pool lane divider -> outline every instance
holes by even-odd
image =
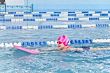
[[[110,27],[110,24],[70,24],[66,25],[45,25],[31,26],[18,26],[20,25],[16,26],[18,25],[10,26],[5,26],[1,25],[0,28],[0,30],[15,30],[28,29],[35,29],[33,30],[42,29],[70,29],[83,28],[105,28]]]
[[[105,17],[110,16],[109,14],[110,10],[109,12],[99,12],[101,13],[93,12],[82,12],[78,11],[80,12],[76,11],[78,12],[0,12],[1,16],[5,15],[3,16],[8,17],[6,16],[12,17],[59,17],[64,16],[62,17],[67,16],[101,16]]]
[[[37,11],[39,12],[33,11],[34,12],[30,11],[20,11],[18,12],[14,11],[0,12],[2,14],[75,14],[73,13],[78,14],[86,14],[90,13],[95,14],[105,14],[103,15],[108,14],[110,13],[110,11],[108,10],[84,10],[86,11],[82,10],[83,11],[79,10],[74,11],[76,10],[72,11]]]
[[[1,48],[8,47],[13,47],[13,45],[17,45],[25,47],[29,46],[32,47],[43,47],[48,46],[57,45],[57,41],[26,41],[24,42],[1,42],[0,45]],[[88,39],[81,40],[75,39],[77,40],[70,40],[69,44],[72,45],[79,45],[90,44],[94,44],[97,43],[95,44],[100,43],[110,43],[110,39],[92,39],[94,40]]]
[[[88,17],[90,18],[86,17],[73,17],[69,18],[71,17],[67,18],[69,17],[60,18],[56,18],[50,17],[52,18],[33,18],[31,19],[27,18],[29,19],[16,18],[2,18],[1,17],[0,22],[34,22],[38,21],[36,22],[44,21],[42,22],[51,21],[93,21],[106,20],[110,20],[110,17]]]

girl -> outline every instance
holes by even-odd
[[[62,51],[83,51],[83,49],[81,48],[71,48],[69,45],[68,47],[69,39],[67,36],[63,35],[61,36],[59,36],[57,41],[58,49]]]
[[[67,36],[63,35],[61,36],[59,36],[57,41],[58,49],[45,49],[41,50],[35,49],[35,50],[24,48],[20,46],[14,45],[14,48],[24,51],[29,53],[34,54],[44,53],[46,51],[55,51],[59,50],[64,52],[69,51],[78,51],[76,52],[86,51],[84,50],[89,51],[87,50],[92,51],[105,50],[110,50],[109,46],[108,48],[92,48],[88,47],[76,48],[71,48],[69,45],[68,47],[69,39]]]

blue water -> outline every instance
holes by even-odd
[[[0,72],[3,73],[109,73],[110,71],[110,54],[109,56],[110,51],[106,51],[90,52],[81,52],[83,53],[69,52],[64,53],[62,52],[45,52],[44,54],[36,55],[32,55],[16,50],[12,51],[0,50],[1,51],[0,56]]]
[[[91,52],[87,51],[83,52],[69,52],[51,51],[47,51],[42,54],[36,55],[32,55],[25,52],[20,51],[15,49],[16,48],[0,48],[0,73],[110,73],[110,51],[103,51]],[[44,30],[1,30],[0,33],[0,42],[7,42],[24,41],[36,41],[45,40],[43,41],[52,40],[56,40],[58,36],[64,34],[68,36],[69,36],[70,39],[83,39],[87,38],[91,39],[104,38],[110,38],[110,28],[84,28],[80,29],[63,29],[65,30],[60,29]],[[46,49],[51,48],[53,49],[57,47],[35,47],[38,49]],[[96,46],[101,47],[99,46],[103,46],[110,47],[105,45],[107,44],[100,45],[102,44],[98,44],[94,46]],[[109,43],[108,45],[110,45]]]

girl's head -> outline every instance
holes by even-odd
[[[66,46],[68,46],[69,40],[69,38],[67,36],[63,35],[61,36],[59,36],[57,42],[59,48],[61,48],[62,46],[62,48]]]

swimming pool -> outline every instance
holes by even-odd
[[[87,51],[79,53],[80,52],[66,52],[52,51],[48,51],[42,54],[37,55],[33,55],[17,50],[13,48],[1,48],[0,51],[0,72],[3,73],[109,73],[110,71],[110,54],[109,56],[110,51],[103,51],[91,52]],[[89,28],[83,28],[81,29],[59,29],[35,30],[1,30],[0,33],[0,42],[6,42],[23,41],[37,41],[46,40],[44,41],[51,40],[56,40],[59,35],[66,34],[70,39],[74,38],[75,39],[83,39],[88,38],[92,39],[103,38],[110,38],[110,28]],[[96,44],[92,46],[101,47],[109,47],[109,44]],[[52,49],[57,48],[54,46],[49,46],[51,47],[35,47],[39,49],[43,49],[52,48]]]
[[[13,42],[40,41],[53,41],[57,40],[57,37],[64,34],[68,36],[71,39],[110,39],[110,20],[109,15],[110,11],[93,11],[92,10],[93,14],[90,14],[88,13],[92,11],[86,12],[81,13],[81,11],[77,12],[76,10],[76,13],[73,12],[47,12],[47,16],[46,16],[45,12],[12,12],[8,12],[4,15],[1,14],[0,21],[1,24],[0,28],[0,46],[1,48],[1,43]],[[0,47],[0,72],[3,73],[110,73],[110,54],[109,56],[110,51],[100,51],[92,52],[88,51],[80,52],[72,52],[74,51],[69,52],[51,51],[45,51],[44,53],[36,55],[29,54],[25,52],[21,51],[11,47],[7,48],[6,47],[2,47],[1,49]],[[108,43],[103,43],[83,44],[73,44],[70,46],[75,47],[87,46],[96,47],[110,47],[110,42]],[[35,47],[31,47],[31,49],[49,49],[47,48],[53,49],[57,48],[56,45],[47,46],[43,46],[42,45]],[[35,25],[39,27],[36,28],[38,29],[23,29],[14,27],[12,27],[16,25],[19,26],[28,26]],[[83,26],[84,24],[93,25],[94,25],[94,27],[90,28]],[[45,29],[49,27],[45,26],[44,28],[44,25],[53,25],[53,27],[52,29]],[[35,14],[37,13],[39,14],[40,13],[44,16],[42,17],[33,17],[36,16],[40,16],[38,15],[33,15],[33,13]],[[65,28],[58,28],[58,26],[54,26],[55,25],[64,25],[68,25],[68,26],[62,26]],[[62,15],[63,16],[67,17],[66,19],[64,18],[65,21],[64,22],[63,19]],[[51,17],[54,18],[58,17],[57,18],[57,20],[51,19]],[[39,18],[44,18],[41,22],[41,19],[39,22]],[[55,14],[54,17],[52,17],[51,13]],[[6,26],[6,28],[5,28],[1,27],[2,26]],[[78,27],[74,26],[75,25],[76,25],[78,24]],[[68,16],[69,13],[72,15]],[[72,18],[73,19],[69,19],[68,17]],[[74,19],[74,17],[77,17],[77,18]],[[1,28],[2,28],[4,29],[2,31]],[[70,25],[68,24],[72,24],[72,26]],[[82,25],[79,26],[79,23],[80,24]],[[51,14],[48,15],[48,13],[49,13]],[[61,20],[63,20],[62,21],[58,21]],[[43,25],[41,26],[38,25]],[[84,20],[83,18],[84,16]]]

